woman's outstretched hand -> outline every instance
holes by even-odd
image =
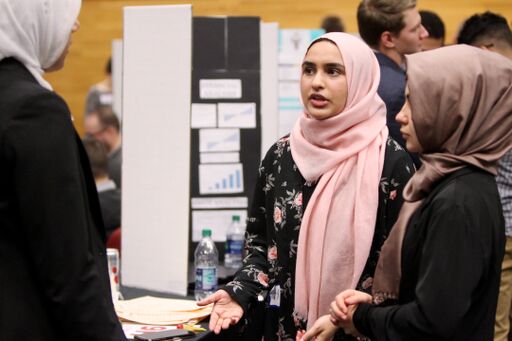
[[[214,304],[212,312],[210,317],[209,328],[212,331],[216,334],[220,333],[222,329],[227,329],[232,325],[236,325],[243,315],[243,308],[235,301],[231,297],[225,290],[218,290],[213,294],[198,302],[197,305],[201,306],[205,306],[212,303]]]

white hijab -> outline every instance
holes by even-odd
[[[43,77],[44,69],[48,68],[56,62],[66,48],[71,31],[80,11],[81,0],[0,0],[0,60],[8,57],[12,57],[23,63],[41,85],[51,90],[51,86]]]

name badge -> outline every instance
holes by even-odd
[[[280,307],[281,293],[281,289],[279,285],[275,285],[271,290],[269,295],[270,299],[269,305],[271,306],[269,307]]]

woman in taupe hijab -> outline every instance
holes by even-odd
[[[407,56],[408,87],[406,91],[407,101],[397,118],[409,151],[420,153],[423,164],[404,189],[405,202],[399,218],[383,248],[375,276],[373,296],[351,290],[339,294],[331,305],[331,315],[322,316],[304,338],[308,340],[315,336],[321,341],[329,322],[341,327],[348,333],[358,336],[366,336],[373,340],[428,340],[475,341],[492,340],[504,245],[504,224],[500,201],[494,177],[498,161],[512,145],[512,62],[500,55],[464,45],[457,45]]]

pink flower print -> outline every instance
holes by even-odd
[[[296,196],[294,200],[295,205],[298,206],[302,206],[302,192],[299,192]]]
[[[274,223],[279,224],[282,222],[282,213],[279,207],[275,207],[274,212]]]
[[[397,195],[397,191],[395,190],[394,190],[390,192],[389,199],[393,200],[395,199]]]
[[[268,249],[267,257],[268,259],[269,260],[271,261],[277,259],[277,248],[278,247],[274,246]]]
[[[266,287],[268,287],[268,283],[269,279],[268,275],[262,272],[260,272],[257,277],[259,283]]]
[[[363,281],[362,286],[363,289],[367,289],[371,287],[373,284],[373,279],[372,277],[368,277],[367,279]]]
[[[298,327],[301,325],[301,321],[298,316],[297,317],[294,313],[293,318],[294,324],[297,328]]]

